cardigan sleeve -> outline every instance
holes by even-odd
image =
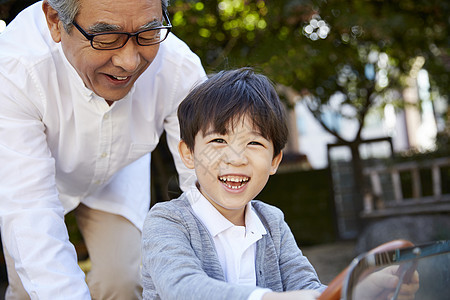
[[[205,237],[200,235],[194,217],[187,208],[174,205],[172,201],[156,204],[149,213],[144,224],[142,249],[143,253],[143,293],[144,299],[225,299],[246,299],[258,287],[244,286],[228,283],[208,276],[206,268],[214,264],[216,255],[215,250],[209,243],[205,243]],[[224,273],[221,269],[216,271]]]

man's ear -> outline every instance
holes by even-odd
[[[271,165],[271,170],[270,175],[274,175],[276,173],[280,163],[281,163],[283,154],[281,150],[280,153],[273,158]]]
[[[181,140],[178,145],[178,150],[181,158],[186,167],[190,169],[194,169],[195,165],[194,162],[194,158],[193,151],[190,150],[185,141]]]
[[[53,40],[58,44],[61,40],[61,30],[64,30],[61,22],[60,21],[59,16],[56,10],[53,9],[50,4],[46,1],[44,1],[42,5],[43,12],[44,12],[49,30]]]

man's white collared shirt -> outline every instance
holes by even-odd
[[[41,299],[82,299],[79,291],[85,291],[84,276],[77,265],[76,254],[68,240],[63,215],[82,203],[92,208],[124,216],[141,229],[150,204],[150,152],[157,146],[161,132],[166,131],[169,148],[175,156],[175,162],[184,188],[190,185],[188,178],[193,179],[193,172],[184,167],[178,156],[177,147],[179,136],[179,127],[176,112],[179,103],[195,84],[205,79],[205,73],[197,56],[191,52],[187,46],[172,34],[160,45],[157,57],[136,82],[134,87],[127,96],[110,106],[86,87],[74,68],[70,64],[65,57],[60,44],[54,43],[50,35],[42,9],[42,2],[38,2],[21,13],[0,35],[0,224],[3,243],[15,261],[17,270],[28,292]]]

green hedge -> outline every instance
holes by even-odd
[[[271,176],[267,185],[257,198],[267,203],[277,206],[284,212],[286,221],[289,225],[299,245],[310,245],[336,241],[336,236],[335,232],[334,207],[330,187],[330,173],[329,169],[300,171],[281,173]]]

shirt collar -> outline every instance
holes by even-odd
[[[261,236],[266,234],[267,232],[265,228],[260,219],[256,213],[250,201],[247,205],[246,210],[245,220],[246,228],[246,233],[251,233],[256,235],[254,236]]]
[[[192,185],[186,192],[187,197],[195,214],[203,223],[214,238],[217,235],[235,225],[227,219],[201,194],[196,185]],[[254,210],[250,201],[246,207],[245,216],[246,232],[252,232],[260,236],[266,234],[267,232],[258,216]]]
[[[84,97],[84,100],[88,101],[92,100],[92,99],[95,94],[91,90],[86,87],[82,79],[74,68],[67,59],[62,49],[61,43],[57,43],[59,44],[57,46],[59,51],[67,70],[67,72],[69,76],[69,81],[74,85],[77,90],[81,92]]]

